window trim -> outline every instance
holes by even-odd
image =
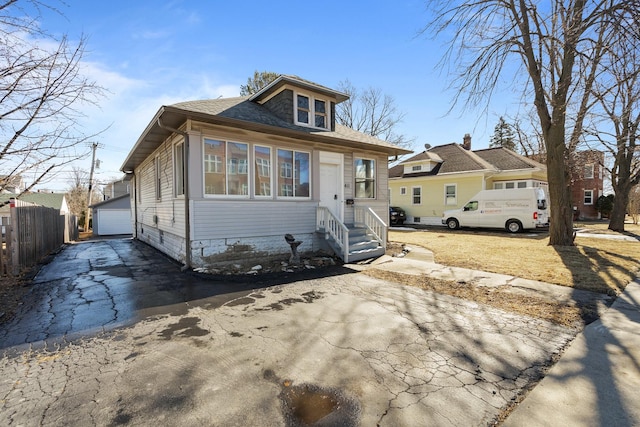
[[[318,129],[329,130],[331,127],[331,104],[329,99],[325,98],[317,97],[310,93],[294,91],[293,108],[294,106],[293,116],[294,122],[296,125]],[[298,103],[298,96],[302,96],[309,99],[309,109],[300,109],[300,110],[308,112],[309,122],[302,122],[298,120],[298,114],[299,108]],[[320,113],[316,112],[315,105],[316,101],[324,102],[325,106],[325,113]],[[315,125],[316,121],[316,115],[323,115],[325,119],[325,127],[320,127]]]
[[[402,186],[401,188],[400,186],[400,195],[403,196],[407,194],[407,188],[406,186]]]
[[[592,163],[588,163],[584,165],[583,170],[583,179],[594,179],[595,177],[595,165]],[[586,172],[587,168],[590,168],[590,173],[588,176]]]
[[[255,166],[252,171],[249,172],[249,174],[253,173],[253,197],[256,199],[274,199],[274,172],[273,174],[274,164],[273,159],[274,151],[273,147],[259,144],[253,144],[253,150],[251,150],[253,157],[253,161],[250,163]],[[264,175],[259,174],[257,170],[262,170],[266,167],[263,165],[258,166],[258,157],[256,154],[256,148],[265,148],[269,150],[269,163],[266,170],[269,172],[268,179],[269,195],[263,195],[259,194],[261,190],[258,185],[259,183],[261,188],[263,183],[258,177],[264,177]]]
[[[290,196],[280,195],[281,185],[285,186],[289,184],[287,183],[280,184],[276,178],[274,185],[275,189],[274,195],[276,200],[310,200],[313,194],[312,189],[312,169],[313,157],[310,151],[301,150],[288,147],[274,147],[276,163],[274,167],[277,171],[277,178],[281,178],[278,151],[280,150],[285,151],[290,151],[292,154],[291,175],[291,190],[294,195]],[[309,194],[308,196],[297,196],[295,192],[296,170],[295,166],[296,156],[297,153],[306,154],[309,160],[308,174],[309,188],[308,190]],[[288,177],[281,177],[286,178]]]
[[[422,186],[412,186],[411,199],[411,201],[412,205],[416,205],[417,206],[422,205]],[[419,198],[419,202],[417,203],[416,204],[415,199],[416,195],[414,191],[417,189],[419,190],[419,194],[417,195]]]
[[[587,190],[583,190],[583,204],[586,206],[590,206],[595,204],[594,197],[595,199],[595,190],[591,189]],[[590,194],[591,202],[587,203],[586,200],[587,193],[589,193]]]
[[[447,206],[457,206],[457,184],[455,183],[451,183],[449,184],[444,184],[444,205]],[[454,188],[453,199],[453,203],[448,203],[448,198],[447,187],[452,187]]]
[[[201,162],[202,168],[202,193],[204,198],[251,199],[251,185],[250,178],[252,175],[248,170],[248,166],[251,162],[251,143],[210,136],[202,136],[202,158]],[[219,162],[213,161],[216,165],[220,164],[223,169],[219,172],[216,167],[214,171],[207,172],[205,156],[205,152],[207,141],[215,141],[224,143],[224,161],[220,160]],[[236,163],[236,170],[232,175],[228,170],[230,158],[229,155],[229,144],[240,144],[246,146],[246,173],[239,171],[240,162]],[[206,186],[206,177],[207,173],[218,173],[224,175],[224,194],[213,194],[207,193]],[[229,176],[246,175],[246,183],[240,183],[240,186],[246,186],[247,189],[246,194],[229,194]]]
[[[361,200],[373,200],[377,199],[377,159],[368,157],[360,157],[354,156],[353,163],[353,171],[354,193],[354,198]],[[371,197],[358,197],[357,192],[357,187],[358,181],[356,164],[358,160],[365,160],[373,162],[373,178],[364,178],[364,182],[372,181],[373,185],[372,184],[373,194]]]
[[[184,197],[185,190],[184,181],[184,160],[185,162],[184,153],[184,142],[179,142],[174,145],[173,154],[174,187],[174,197],[178,198],[180,197]],[[180,157],[178,154],[178,150],[180,150]]]
[[[159,153],[154,159],[154,172],[155,194],[155,200],[162,200],[161,181],[161,161]]]

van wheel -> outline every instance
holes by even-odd
[[[508,220],[506,224],[506,230],[512,233],[517,233],[521,232],[523,228],[521,223],[517,220]]]
[[[454,218],[449,218],[447,221],[447,227],[452,230],[455,230],[459,228],[459,222]]]

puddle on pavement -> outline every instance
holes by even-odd
[[[358,402],[337,388],[325,388],[311,384],[294,385],[290,379],[280,380],[274,372],[268,369],[263,372],[264,379],[280,384],[282,390],[278,397],[281,402],[286,427],[301,427],[308,426],[321,427],[336,426],[353,427],[357,426],[360,416],[360,407]]]

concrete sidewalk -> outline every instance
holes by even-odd
[[[628,285],[625,290],[599,320],[590,324],[579,334],[559,360],[505,422],[503,426],[546,426],[551,425],[574,426],[596,425],[603,426],[640,426],[640,284],[637,280]]]
[[[640,426],[640,281],[636,280],[628,285],[625,290],[603,314],[600,318],[581,331],[541,382],[529,393],[504,422],[502,426],[549,426],[553,425],[572,426]],[[431,252],[420,248],[413,248],[404,258],[383,256],[367,267],[408,274],[423,275],[443,279],[468,282],[481,286],[512,286],[514,291],[534,292],[535,296],[563,301],[594,297],[592,293],[555,285],[498,274],[445,266],[435,263]],[[602,295],[603,302],[610,297]]]

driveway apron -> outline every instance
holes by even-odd
[[[107,239],[87,241],[66,246],[50,263],[44,266],[35,278],[23,305],[11,323],[0,325],[0,349],[28,344],[52,342],[87,335],[121,326],[129,325],[148,316],[168,313],[181,314],[205,299],[208,306],[220,305],[244,292],[265,285],[257,281],[228,279],[223,281],[180,272],[180,266],[146,244],[130,239]]]
[[[105,240],[69,246],[37,276],[29,304],[0,335],[6,355],[0,358],[0,426],[57,426],[61,425],[220,426],[449,426],[491,425],[537,381],[551,362],[574,337],[575,331],[534,318],[505,312],[481,304],[373,278],[345,267],[324,270],[315,277],[278,275],[278,283],[257,276],[232,282],[217,281],[179,272],[181,267],[140,242],[129,240]],[[65,345],[23,349],[24,344],[39,340],[63,340]],[[93,332],[112,328],[107,334]]]

